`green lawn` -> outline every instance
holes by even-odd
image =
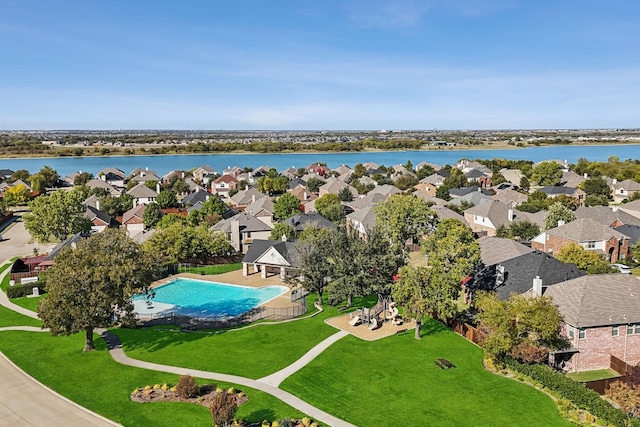
[[[179,268],[178,273],[190,273],[199,274],[203,273],[207,275],[212,275],[224,273],[237,270],[242,269],[242,263],[232,263],[228,264],[223,264],[206,266],[192,267],[183,267]]]
[[[42,323],[40,320],[31,318],[15,312],[4,307],[0,305],[0,327],[15,326],[34,326],[38,327],[42,325]]]
[[[211,418],[206,408],[186,403],[154,403],[140,404],[129,401],[129,394],[136,387],[167,382],[175,385],[178,379],[177,375],[166,374],[129,367],[116,363],[108,353],[102,340],[96,339],[97,350],[89,353],[82,353],[83,335],[79,334],[68,337],[52,337],[47,333],[19,332],[0,332],[0,350],[23,369],[43,383],[79,404],[126,426],[211,426]],[[248,393],[249,401],[238,409],[237,417],[252,422],[304,416],[300,412],[265,393],[244,387],[233,386]],[[233,384],[217,383],[225,389]],[[198,380],[201,385],[210,380]]]
[[[320,355],[307,366],[283,382],[281,387],[320,408],[352,423],[364,426],[431,425],[446,426],[472,425],[477,426],[567,426],[572,425],[561,417],[551,398],[529,386],[488,372],[482,367],[482,350],[434,321],[427,321],[420,341],[414,339],[412,333],[367,343],[352,336],[343,338]],[[457,366],[453,369],[442,370],[433,363],[437,358],[445,358]]]
[[[596,370],[588,371],[573,373],[567,373],[566,376],[578,382],[583,382],[620,377],[620,374],[615,371],[611,369],[602,369],[600,370]]]
[[[14,298],[10,299],[11,302],[24,308],[32,311],[37,312],[37,305],[40,300],[46,296],[46,294],[38,297],[33,297],[27,298],[29,297]]]
[[[127,355],[134,358],[157,363],[181,366],[194,369],[212,371],[244,376],[255,379],[271,374],[291,364],[315,345],[338,331],[322,322],[325,318],[337,315],[334,308],[330,314],[324,312],[312,318],[275,325],[263,325],[235,331],[197,332],[180,332],[166,328],[144,329],[114,329],[113,332],[120,337]]]
[[[7,274],[0,284],[0,289],[4,292],[6,292],[6,290],[9,286],[10,278],[10,274]],[[7,263],[5,264],[0,267],[0,274],[1,274],[6,270],[11,267],[11,266],[15,260],[19,258],[20,257],[15,257],[10,260],[13,262]]]

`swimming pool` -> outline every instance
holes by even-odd
[[[177,278],[154,289],[155,295],[151,300],[151,305],[147,305],[145,295],[137,295],[132,298],[134,303],[134,311],[142,316],[154,315],[171,312],[177,315],[187,316],[197,318],[220,318],[237,316],[250,310],[288,291],[288,287],[280,286],[268,286],[259,288],[182,278]]]

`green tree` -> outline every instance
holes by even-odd
[[[178,201],[176,195],[171,191],[164,189],[161,190],[156,199],[156,203],[158,204],[161,209],[170,208],[174,208],[178,206]]]
[[[272,229],[270,235],[269,239],[274,240],[281,240],[283,235],[289,240],[295,237],[295,229],[291,225],[284,223],[276,223]]]
[[[510,233],[512,237],[526,240],[530,240],[534,238],[540,234],[540,228],[537,224],[527,221],[516,221],[511,224],[510,229]]]
[[[222,255],[229,251],[231,247],[224,233],[217,232],[210,229],[205,225],[193,226],[185,226],[179,223],[175,223],[164,229],[157,229],[155,234],[145,242],[144,247],[148,250],[161,255],[171,262],[184,262]]]
[[[270,176],[274,174],[266,175],[268,176],[263,176],[258,179],[257,187],[259,191],[272,195],[277,194],[281,194],[287,191],[289,186],[289,179],[284,176],[277,175],[277,171],[275,176]]]
[[[586,195],[600,196],[604,196],[609,199],[611,198],[611,190],[608,184],[602,177],[598,176],[599,177],[591,177],[582,182],[580,186],[584,191]]]
[[[513,236],[510,229],[505,226],[506,225],[501,224],[496,228],[496,232],[495,237],[504,238],[513,238]]]
[[[552,161],[542,162],[532,169],[531,180],[541,186],[554,186],[560,184],[562,177],[562,170],[561,166],[557,163]]]
[[[408,240],[414,242],[419,238],[425,236],[434,230],[437,222],[437,215],[430,209],[430,205],[424,200],[413,195],[396,194],[387,199],[374,208],[376,215],[376,224],[387,238],[391,239],[392,243],[402,248]]]
[[[353,195],[348,187],[344,187],[339,190],[338,195],[339,200],[344,202],[348,202],[353,201]]]
[[[31,175],[29,171],[25,169],[21,169],[16,171],[11,175],[10,182],[14,182],[18,180],[27,181]]]
[[[616,272],[606,260],[602,256],[595,252],[586,250],[577,244],[573,243],[558,251],[557,259],[563,262],[575,264],[579,269],[584,270],[589,274],[608,274]]]
[[[86,208],[84,204],[84,194],[76,188],[70,191],[59,190],[45,196],[40,196],[30,203],[30,213],[23,215],[25,227],[30,234],[41,242],[48,242],[52,236],[60,240],[64,240],[70,235],[74,234],[81,231],[88,231],[91,227],[91,223],[84,215]]]
[[[93,177],[94,176],[90,173],[86,172],[79,172],[74,178],[74,185],[77,186],[82,186],[87,184]]]
[[[558,226],[560,221],[566,224],[576,219],[574,212],[559,202],[556,202],[549,206],[547,214],[545,218],[545,226],[547,230],[554,228]]]
[[[332,268],[330,264],[327,260],[331,255],[331,248],[328,240],[320,238],[321,234],[314,235],[316,236],[309,235],[303,240],[299,240],[296,244],[295,251],[292,255],[293,263],[296,267],[296,274],[286,278],[284,282],[294,286],[303,286],[308,292],[316,292],[318,296],[318,303],[323,304],[323,293],[329,280]]]
[[[79,242],[76,249],[66,248],[57,255],[55,264],[47,270],[47,287],[48,295],[38,303],[38,315],[52,335],[68,335],[85,331],[85,351],[94,350],[93,332],[95,328],[112,326],[118,323],[134,323],[131,296],[137,293],[145,293],[151,283],[159,278],[156,261],[150,253],[141,250],[140,246],[128,238],[123,231],[115,229],[108,229]]]
[[[424,165],[419,169],[417,170],[416,174],[418,179],[422,179],[435,173],[436,172],[434,168],[432,166],[428,165]]]
[[[637,262],[640,260],[640,242],[636,242],[636,243],[632,245],[629,249],[633,259]]]
[[[184,226],[189,225],[188,219],[183,216],[172,213],[169,214],[161,216],[163,217],[154,225],[158,228],[167,228],[177,223]]]
[[[318,193],[320,187],[326,183],[326,181],[316,177],[312,177],[314,178],[310,178],[307,182],[307,189],[312,192],[314,193]]]
[[[530,187],[530,183],[529,179],[525,176],[522,176],[520,179],[519,186],[521,190],[525,191],[529,191]]]
[[[7,206],[19,206],[26,205],[32,198],[31,192],[26,186],[22,184],[18,184],[10,187],[5,192],[3,197],[4,201]]]
[[[547,208],[548,204],[548,196],[544,193],[540,191],[536,191],[529,195],[526,201],[518,206],[518,209],[524,212],[533,213],[538,212]]]
[[[143,222],[146,227],[154,227],[161,219],[163,215],[160,206],[156,203],[150,203],[145,207],[143,214]]]
[[[559,333],[562,317],[551,298],[542,296],[528,297],[521,295],[513,295],[508,300],[502,301],[493,293],[479,292],[476,297],[475,304],[478,310],[479,328],[484,334],[484,340],[480,343],[488,358],[499,361],[508,355],[521,360],[526,363],[541,362],[546,358],[549,350],[554,350],[563,346],[563,340]]]
[[[115,198],[109,195],[99,197],[99,202],[100,210],[104,212],[113,217],[121,216],[125,212],[133,208],[133,200],[132,196],[124,192],[119,197]]]
[[[394,182],[394,185],[401,190],[407,190],[419,183],[418,179],[414,176],[410,174],[400,175]]]
[[[367,174],[367,171],[365,167],[364,167],[362,163],[357,163],[354,167],[352,176],[355,176],[355,178],[359,178]]]
[[[190,191],[190,187],[189,186],[183,178],[179,178],[175,176],[170,180],[170,188],[173,193],[178,194],[186,194]]]
[[[44,188],[55,187],[59,179],[59,175],[56,170],[55,170],[49,166],[45,166],[36,174],[42,179],[42,183]]]
[[[459,288],[461,280],[470,275],[475,268],[481,261],[480,246],[469,227],[455,219],[445,218],[437,225],[436,230],[425,239],[422,245],[422,252],[427,255],[429,267],[447,275],[440,277],[442,281],[449,280],[452,287]]]
[[[324,217],[333,220],[329,216],[335,217],[338,210],[343,211],[343,209],[339,198],[337,194],[327,193],[315,200],[314,205],[317,212]],[[344,217],[344,214],[341,215]]]
[[[301,204],[300,200],[292,194],[287,192],[283,194],[278,198],[274,204],[274,217],[277,221],[281,221],[294,215],[302,211]]]

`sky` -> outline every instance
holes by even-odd
[[[0,8],[0,130],[34,129],[351,130],[640,128],[640,3],[636,0],[366,0],[233,0],[145,1],[94,0],[36,1],[5,1]]]

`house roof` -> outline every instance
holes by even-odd
[[[120,178],[120,179],[124,179],[125,175],[124,171],[114,167],[109,167],[102,169],[98,174],[98,176],[104,175],[109,176],[107,175],[111,174]]]
[[[272,228],[264,222],[245,211],[227,219],[224,219],[215,224],[212,228],[218,231],[231,232],[231,223],[236,220],[239,224],[239,228],[240,232],[247,232],[270,231]]]
[[[455,205],[460,205],[464,201],[468,202],[474,205],[479,205],[493,200],[491,196],[482,193],[477,191],[473,191],[463,196],[452,199],[449,203]]]
[[[257,199],[249,204],[245,209],[245,211],[252,215],[257,216],[262,212],[267,211],[271,214],[273,214],[275,210],[274,203],[269,197],[264,197]]]
[[[261,259],[269,250],[273,248],[289,265],[293,264],[293,255],[295,252],[295,243],[286,241],[254,239],[251,244],[247,252],[243,258],[242,262],[247,264],[260,263]]]
[[[439,219],[444,219],[449,218],[457,220],[461,222],[466,225],[468,224],[464,216],[444,206],[432,205],[431,208],[437,215]]]
[[[131,209],[123,214],[122,224],[126,224],[127,223],[134,218],[138,218],[138,219],[142,220],[144,211],[146,209],[146,205],[142,204]]]
[[[216,170],[212,168],[208,165],[202,165],[195,169],[194,172],[202,172],[205,174],[216,174],[217,172]]]
[[[527,195],[523,194],[519,192],[509,188],[510,189],[502,190],[498,191],[495,195],[491,197],[494,200],[499,201],[508,205],[515,206],[525,202],[528,198]]]
[[[248,189],[242,190],[230,197],[231,201],[237,206],[241,206],[250,204],[254,201],[267,197],[264,193],[261,192],[254,188],[246,188]]]
[[[550,196],[557,195],[563,195],[573,196],[576,192],[583,191],[576,188],[569,187],[563,186],[546,186],[539,189],[538,191],[542,192]]]
[[[587,179],[582,175],[580,175],[572,171],[563,171],[562,174],[561,181],[564,186],[577,188],[576,187]]]
[[[131,177],[131,181],[137,182],[156,181],[160,181],[160,179],[154,171],[142,171],[136,175]]]
[[[626,211],[629,210],[633,211],[640,212],[640,199],[637,199],[630,202],[620,205],[619,208]]]
[[[507,260],[533,251],[531,248],[512,239],[489,236],[485,236],[477,240],[481,248],[481,254],[482,262],[486,265],[493,265]]]
[[[111,216],[104,212],[99,210],[92,206],[87,205],[85,210],[84,217],[89,219],[90,221],[94,221],[96,218],[105,223],[107,226],[112,224],[113,220]]]
[[[69,237],[65,240],[57,244],[49,253],[46,260],[50,261],[54,259],[59,253],[62,249],[68,246],[72,246],[81,240],[87,238],[91,234],[83,232],[79,232]]]
[[[626,179],[628,180],[621,181],[616,183],[612,185],[614,189],[623,189],[627,191],[628,192],[635,192],[640,191],[640,183],[630,179]]]
[[[362,209],[369,206],[375,206],[380,202],[387,199],[386,195],[378,193],[373,193],[369,192],[365,197],[355,199],[350,202],[345,202],[345,204],[352,208],[354,211],[357,210]]]
[[[351,192],[354,197],[358,197],[358,193],[356,189],[350,185],[343,181],[336,178],[329,178],[325,184],[320,187],[320,193],[329,193],[338,194],[343,188],[347,188]]]
[[[511,207],[502,202],[491,200],[491,201],[474,206],[466,210],[465,214],[475,215],[488,218],[496,228],[502,225],[508,228],[512,222],[523,221],[532,221],[528,214]],[[509,212],[511,209],[513,217],[511,222],[509,219]]]
[[[534,277],[541,277],[543,288],[554,285],[561,282],[583,276],[587,273],[579,269],[573,264],[560,261],[550,255],[540,251],[535,250],[528,253],[498,263],[503,266],[505,271],[505,279],[503,284],[497,287],[496,292],[500,299],[507,299],[512,293],[522,294],[532,289]]]
[[[624,274],[602,274],[600,275],[587,275],[555,285],[547,289],[545,295],[552,297],[566,323],[578,328],[636,323],[640,323],[640,280],[632,275]]]
[[[476,185],[473,186],[466,187],[460,188],[451,188],[448,193],[453,197],[461,197],[471,193],[480,192],[488,196],[494,195],[492,190],[486,190],[481,188]]]
[[[581,218],[560,226],[548,230],[544,233],[577,242],[598,241],[607,240],[613,237],[620,239],[627,239],[625,235],[591,218]]]
[[[233,175],[229,174],[225,174],[214,180],[213,183],[215,184],[223,182],[226,183],[232,183],[230,182],[238,183],[238,181]]]
[[[420,190],[415,190],[412,194],[428,202],[432,202],[434,205],[443,206],[447,205],[449,203],[448,202],[442,199],[432,196],[425,192]]]
[[[310,225],[314,225],[320,228],[334,229],[335,225],[330,221],[322,216],[316,213],[300,213],[293,216],[282,221],[282,222],[291,226],[298,232],[302,231]]]
[[[196,191],[190,193],[183,198],[180,202],[185,206],[194,206],[198,202],[205,202],[208,198],[213,196],[211,194],[205,191]]]
[[[576,218],[591,218],[606,226],[610,226],[617,222],[624,224],[640,225],[640,219],[630,214],[615,207],[613,209],[607,206],[590,206],[592,207],[580,206],[575,212]]]
[[[305,187],[307,186],[307,182],[301,178],[295,177],[289,181],[289,188],[292,189],[297,188],[295,187],[301,186]]]
[[[389,197],[402,192],[401,190],[394,186],[390,184],[385,184],[383,185],[377,186],[368,193],[367,192],[368,195],[379,194],[385,195],[385,196]]]
[[[375,212],[372,205],[364,208],[354,212],[346,215],[347,220],[352,221],[356,221],[363,225],[365,229],[372,229],[375,225]]]
[[[128,194],[135,198],[154,198],[158,196],[157,192],[149,188],[143,183],[140,183],[128,190],[127,193]]]
[[[629,238],[629,242],[628,246],[630,247],[639,241],[640,241],[640,226],[636,225],[626,224],[622,225],[614,228],[615,230],[620,232],[625,235]]]

